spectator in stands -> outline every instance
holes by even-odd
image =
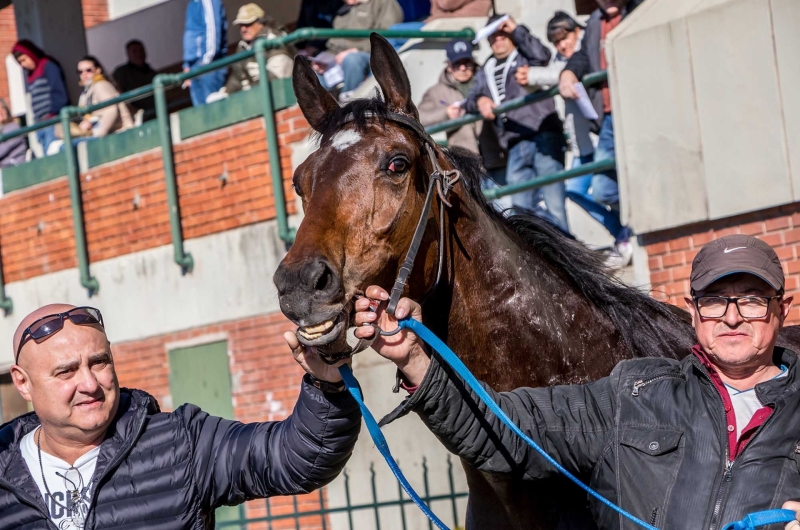
[[[588,21],[580,49],[570,57],[559,79],[559,91],[563,98],[577,100],[578,96],[575,86],[585,75],[608,68],[605,53],[605,40],[608,33],[618,25],[624,17],[634,9],[643,0],[596,0],[599,8],[593,12]],[[610,91],[607,82],[598,89],[590,89],[590,96],[601,120],[598,144],[594,156],[595,163],[615,157],[613,125]],[[616,169],[594,174],[592,181],[592,196],[598,202],[619,211],[619,193]],[[618,264],[629,263],[634,251],[628,239],[622,239],[615,244],[614,254],[618,257]]]
[[[184,56],[183,71],[187,72],[209,64],[215,60],[222,58],[227,54],[227,22],[225,9],[222,0],[190,0],[187,6],[185,28],[183,39]],[[222,68],[192,79],[183,85],[189,87],[193,106],[203,105],[209,95],[218,91],[224,86],[226,77],[226,70]]]
[[[516,81],[515,72],[519,66],[546,66],[550,63],[551,53],[525,26],[516,24],[509,16],[488,38],[492,51],[492,55],[477,74],[475,84],[465,104],[466,112],[479,113],[487,120],[492,120],[500,145],[508,151],[506,180],[509,185],[525,182],[563,170],[565,148],[562,125],[551,98],[513,110],[499,116],[495,115],[494,109],[505,101],[527,95],[526,89]],[[539,204],[539,190],[531,190],[513,195],[512,203],[515,208],[527,209],[549,220],[565,232],[569,231],[565,206],[565,188],[563,182],[544,186],[540,189],[545,205],[545,210]],[[502,17],[494,14],[489,20],[489,25]]]
[[[19,136],[0,143],[0,168],[12,167],[25,162],[28,147],[26,138],[23,136]],[[9,134],[19,129],[19,125],[13,118],[5,100],[0,97],[0,135],[4,135]]]
[[[403,21],[403,12],[396,0],[346,0],[333,21],[333,29],[385,29]],[[369,54],[370,50],[370,43],[368,38],[361,39],[333,38],[328,40],[327,47],[328,52],[334,55],[336,64],[342,68],[343,82],[342,92],[339,97],[342,102],[352,98],[353,92],[370,74]]]
[[[157,72],[146,62],[147,57],[145,48],[142,42],[134,39],[129,41],[126,45],[126,53],[128,58],[128,62],[116,68],[113,73],[113,78],[120,92],[124,93],[151,84]],[[143,110],[148,114],[154,113],[155,109],[155,102],[152,96],[147,97],[130,102],[131,106],[136,110]]]
[[[472,54],[472,44],[466,40],[453,40],[446,45],[447,65],[441,74],[438,83],[426,91],[418,108],[422,125],[426,126],[460,117],[465,113],[464,104],[475,82],[475,72],[477,67]],[[478,154],[478,139],[481,131],[482,121],[477,121],[447,132],[448,146],[453,147],[461,147]]]
[[[431,12],[428,20],[443,18],[466,17],[484,17],[488,15],[492,6],[492,0],[431,0]]]
[[[259,37],[265,37],[271,39],[287,35],[275,22],[265,17],[265,12],[257,5],[252,3],[241,7],[233,24],[239,26],[242,38],[237,47],[236,53],[251,50],[255,40]],[[224,90],[229,94],[242,90],[246,90],[259,83],[259,71],[256,57],[236,63],[232,66]],[[293,66],[293,51],[286,46],[266,51],[268,75],[270,79],[291,77]]]
[[[554,17],[548,22],[547,37],[557,50],[554,60],[546,67],[519,67],[516,73],[519,83],[525,83],[533,90],[547,89],[558,84],[560,75],[572,55],[580,49],[583,26],[570,15],[562,11],[557,11]],[[622,225],[619,211],[597,202],[590,193],[593,179],[593,175],[585,175],[568,180],[565,184],[567,196],[604,226],[615,239],[614,248],[606,263],[613,268],[625,267],[629,262],[632,252],[629,241],[631,230]],[[572,157],[572,168],[592,162],[594,158],[597,124],[584,116],[573,99],[566,99],[563,110],[565,117],[564,122]]]
[[[342,0],[302,0],[300,11],[296,23],[296,28],[299,29],[307,27],[314,28],[331,28],[334,17],[343,4]],[[322,39],[316,39],[299,43],[297,46],[303,54],[309,57],[313,57],[326,48],[326,40]]]
[[[55,60],[49,57],[39,48],[29,40],[20,40],[12,48],[12,53],[17,61],[26,72],[25,83],[27,92],[30,94],[34,124],[58,116],[61,108],[69,104],[69,98],[62,69]],[[36,131],[37,142],[41,145],[44,154],[48,153],[48,148],[55,139],[55,130],[53,126]]]
[[[133,123],[129,110],[123,102],[116,105],[109,106],[85,115],[79,123],[71,123],[71,135],[76,139],[76,143],[86,138],[99,138],[118,131],[131,128]],[[86,107],[95,105],[119,96],[119,92],[105,76],[102,66],[94,56],[85,56],[78,63],[78,72],[83,90],[79,99],[79,107]]]

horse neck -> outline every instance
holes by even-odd
[[[547,385],[590,380],[608,374],[615,363],[628,356],[610,319],[580,294],[565,277],[534,251],[523,248],[521,241],[491,218],[475,200],[469,198],[458,206],[465,211],[451,216],[446,239],[447,276],[436,293],[425,305],[426,320],[448,343],[478,377],[500,390],[533,385]]]

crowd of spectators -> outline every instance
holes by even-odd
[[[424,126],[472,113],[484,118],[447,133],[448,143],[480,154],[489,175],[486,186],[527,182],[565,169],[614,157],[612,108],[608,84],[579,91],[580,78],[607,68],[604,46],[606,35],[643,0],[596,0],[598,7],[583,25],[566,12],[556,12],[546,27],[546,37],[556,53],[511,17],[492,14],[486,24],[494,29],[486,36],[492,55],[480,66],[473,57],[474,42],[459,40],[447,43],[447,62],[436,83],[425,94],[419,106]],[[296,28],[374,29],[418,26],[434,18],[487,16],[493,7],[490,0],[317,0],[303,0]],[[604,226],[615,242],[608,264],[623,267],[631,260],[630,229],[621,223],[616,170],[608,170],[512,195],[510,207],[534,212],[570,234],[565,200],[570,199]],[[370,75],[369,39],[334,38],[321,39],[265,50],[268,79],[290,78],[295,54],[307,56],[323,84],[344,103]],[[89,55],[77,64],[82,90],[79,105],[83,107],[105,101],[122,93],[151,84],[157,72],[148,64],[145,45],[137,39],[126,43],[127,63],[117,67],[109,80],[98,61]],[[187,6],[183,40],[183,71],[190,72],[228,55],[226,14],[222,0],[190,0]],[[13,54],[26,73],[26,87],[31,97],[34,123],[53,117],[69,102],[61,66],[30,41],[23,40],[14,45]],[[256,86],[262,79],[254,56],[225,68],[202,74],[186,82],[193,105],[201,105]],[[241,6],[233,23],[241,37],[235,52],[250,51],[259,37],[273,39],[287,35],[286,29],[270,18],[256,3]],[[72,126],[71,135],[77,143],[131,127],[134,122],[125,103],[84,116]],[[562,98],[547,99],[500,114],[494,110],[506,101],[556,86]],[[14,165],[25,159],[26,140],[0,143],[0,166]],[[63,133],[58,126],[37,131],[37,139],[45,153],[56,151]],[[129,103],[140,121],[154,116],[154,99],[149,95]],[[0,101],[0,124],[6,133],[19,126],[10,117],[4,102]],[[589,116],[576,100],[586,97],[596,111]]]

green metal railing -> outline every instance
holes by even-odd
[[[67,174],[70,185],[70,195],[75,234],[77,260],[82,284],[91,296],[99,291],[99,282],[91,274],[86,241],[80,180],[80,171],[69,126],[70,119],[115,105],[152,95],[155,99],[166,185],[174,260],[180,267],[183,274],[191,272],[194,262],[192,255],[185,251],[173,154],[172,134],[165,93],[168,88],[181,85],[186,81],[256,56],[261,80],[268,80],[265,51],[304,40],[334,38],[369,38],[370,34],[376,32],[388,38],[437,39],[474,38],[474,32],[471,28],[455,31],[386,30],[344,30],[304,28],[279,38],[257,40],[252,50],[240,52],[183,74],[160,74],[155,77],[153,83],[122,94],[116,97],[89,107],[66,107],[58,117],[43,121],[0,136],[0,142],[35,132],[58,124],[62,124]],[[275,122],[271,82],[261,82],[256,86],[261,93],[260,98],[265,125],[272,187],[280,238],[288,244],[294,240],[295,229],[289,227],[283,185],[277,129]],[[0,307],[8,312],[14,306],[5,295],[4,282],[0,273]]]
[[[414,502],[406,496],[398,482],[398,495],[396,499],[387,501],[378,501],[376,474],[374,464],[370,464],[370,481],[371,501],[353,505],[350,483],[350,476],[347,469],[343,472],[345,499],[345,506],[330,507],[326,506],[324,488],[318,490],[318,504],[321,508],[314,510],[299,510],[297,498],[292,496],[292,511],[288,513],[273,514],[273,502],[269,498],[265,499],[266,507],[266,516],[260,517],[246,518],[244,505],[239,505],[239,518],[235,520],[216,522],[216,529],[237,527],[241,530],[247,530],[250,524],[267,523],[267,530],[273,530],[273,523],[290,520],[294,522],[294,530],[302,530],[301,519],[309,517],[319,518],[319,524],[323,530],[330,529],[328,515],[346,514],[349,530],[356,530],[352,515],[359,512],[372,512],[374,520],[374,530],[381,530],[380,512],[385,508],[399,508],[399,516],[402,530],[408,530],[404,507]],[[448,491],[443,494],[431,495],[429,489],[429,469],[425,457],[422,462],[424,492],[422,498],[429,506],[431,502],[448,502],[455,529],[461,528],[459,522],[465,518],[459,516],[457,499],[468,497],[468,492],[456,491],[451,456],[447,456]],[[432,522],[428,520],[428,529],[433,530]],[[393,510],[392,514],[393,518],[397,510]],[[280,528],[286,528],[285,524]]]

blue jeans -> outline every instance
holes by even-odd
[[[606,229],[615,239],[615,243],[626,240],[630,237],[630,230],[621,224],[619,211],[611,209],[607,206],[597,202],[589,192],[593,182],[594,175],[585,175],[570,179],[565,182],[566,194],[569,199],[587,212],[590,216],[603,225]],[[572,168],[593,162],[593,155],[583,155],[573,160]]]
[[[36,136],[37,140],[42,147],[43,151],[43,156],[47,156],[47,151],[49,146],[52,142],[56,140],[55,131],[55,126],[50,127],[46,128],[36,131]]]
[[[606,205],[617,211],[619,210],[619,191],[616,170],[612,169],[594,175],[592,181],[592,195],[595,201],[601,204]],[[597,148],[594,155],[594,161],[597,162],[615,157],[614,135],[612,114],[608,113],[604,116],[601,129],[599,136]]]
[[[563,170],[564,150],[563,138],[555,132],[539,132],[531,138],[520,140],[508,149],[506,181],[508,185],[526,182]],[[565,233],[569,232],[565,203],[566,195],[564,182],[559,182],[512,195],[512,204],[514,208],[526,209],[550,221]],[[538,205],[540,196],[544,199],[545,209]]]
[[[226,78],[226,69],[220,69],[196,78],[191,79],[190,94],[193,106],[199,106],[205,104],[207,98],[211,93],[219,91],[224,85]]]
[[[370,53],[358,51],[347,54],[343,60],[341,66],[343,71],[344,81],[342,92],[346,92],[354,90],[360,86],[367,78],[371,74],[370,65]]]

